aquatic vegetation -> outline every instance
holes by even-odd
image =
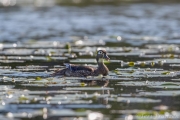
[[[14,45],[8,45],[4,44],[5,49],[1,51],[4,56],[0,57],[2,65],[0,68],[1,78],[0,92],[1,96],[0,101],[2,105],[0,108],[6,115],[1,117],[4,117],[16,119],[21,118],[34,118],[40,115],[42,118],[55,117],[74,117],[91,118],[93,114],[97,117],[107,117],[111,118],[114,115],[118,114],[122,117],[132,117],[138,119],[148,118],[150,115],[153,119],[157,116],[165,116],[167,112],[170,115],[174,115],[180,111],[172,111],[168,105],[166,109],[159,107],[164,101],[163,97],[170,97],[176,99],[180,96],[179,67],[180,60],[177,56],[177,45],[161,45],[159,46],[146,44],[145,47],[119,47],[113,46],[99,47],[99,45],[110,43],[106,38],[103,42],[92,42],[82,39],[62,44],[54,40],[53,44],[46,41],[38,42],[40,41],[27,42]],[[104,61],[110,70],[108,75],[104,76],[101,74],[97,76],[74,77],[50,76],[56,70],[66,68],[63,65],[64,61],[76,64],[80,64],[97,68],[95,56],[98,49],[104,49],[108,50],[109,56],[113,58],[109,61]],[[122,104],[133,106],[125,110],[127,107]],[[44,47],[41,47],[36,43],[44,45]],[[117,106],[117,104],[121,106],[123,110]],[[107,111],[113,114],[106,114]],[[115,43],[121,41],[112,41]],[[23,115],[19,114],[25,111]],[[8,105],[12,109],[7,108]],[[163,53],[168,52],[168,55]],[[100,108],[102,111],[98,112]]]
[[[132,97],[118,97],[114,99],[113,98],[109,98],[110,101],[116,101],[118,102],[129,103],[127,104],[132,103],[157,103],[162,101],[160,100],[150,99],[146,98]]]

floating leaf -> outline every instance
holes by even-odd
[[[136,64],[133,62],[129,62],[128,65],[132,67],[133,66]]]
[[[47,61],[52,61],[53,60],[52,57],[48,56],[46,56]]]
[[[21,102],[28,100],[30,100],[28,98],[23,95],[21,96],[20,96],[18,100]]]
[[[168,71],[160,73],[163,75],[171,74],[170,73],[169,71]]]
[[[35,81],[36,80],[42,80],[42,78],[40,77],[36,77]]]
[[[175,86],[179,86],[179,84],[173,83],[167,83],[169,82],[161,84],[161,86],[170,86],[174,85]]]
[[[81,83],[81,86],[86,86],[86,84],[85,83]]]
[[[155,62],[151,62],[151,63],[152,68],[155,64]]]

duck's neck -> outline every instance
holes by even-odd
[[[97,62],[99,67],[99,65],[104,65],[105,67],[104,63],[104,59],[100,58]]]
[[[98,74],[107,75],[109,70],[108,69],[104,63],[104,60],[102,59],[100,59],[97,61],[98,65],[97,71],[100,73]]]

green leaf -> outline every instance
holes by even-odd
[[[40,77],[36,77],[35,81],[36,80],[42,80],[42,78]]]

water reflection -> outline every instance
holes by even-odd
[[[92,80],[86,81],[88,80],[82,81],[84,80],[80,81],[83,82],[87,83],[88,86],[96,86],[107,87],[109,83],[109,80],[95,80],[97,81]],[[103,79],[103,78],[102,77],[102,79]]]

